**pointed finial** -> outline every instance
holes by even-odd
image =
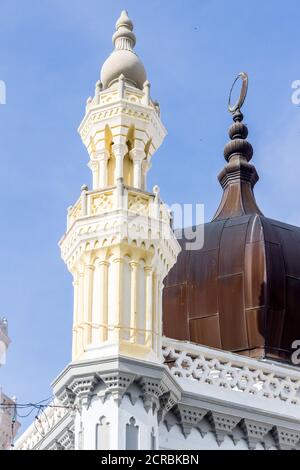
[[[121,14],[119,18],[116,23],[116,30],[117,30],[122,26],[126,27],[132,31],[133,29],[133,24],[128,15],[128,13],[126,10],[122,10]]]
[[[133,32],[133,24],[128,15],[127,11],[123,10],[116,24],[116,31],[113,36],[112,40],[114,45],[115,45],[115,49],[120,50],[132,50],[136,43],[136,37]]]
[[[253,146],[247,141],[248,131],[247,127],[243,122],[243,116],[241,109],[244,103],[247,93],[248,85],[248,78],[247,74],[243,72],[238,75],[233,84],[230,91],[228,109],[232,116],[234,123],[230,126],[229,133],[230,141],[225,145],[224,154],[227,163],[221,172],[218,177],[220,183],[224,191],[222,200],[213,220],[221,220],[249,214],[262,214],[256,203],[253,191],[255,185],[259,178],[255,167],[249,162],[253,155]],[[238,80],[242,79],[242,85],[239,97],[233,106],[231,102],[233,89]]]
[[[116,24],[116,31],[113,36],[114,50],[106,60],[101,70],[101,81],[103,84],[103,89],[109,88],[112,85],[119,80],[120,75],[123,74],[126,83],[143,90],[143,86],[147,78],[146,72],[142,62],[133,50],[136,43],[136,38],[133,32],[133,24],[129,17],[127,12],[123,10]]]

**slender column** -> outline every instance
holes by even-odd
[[[148,173],[151,167],[151,163],[149,159],[147,160],[143,160],[142,165],[142,184],[141,189],[146,191],[147,189],[147,179]]]
[[[145,344],[150,347],[151,347],[152,343],[152,332],[153,326],[152,322],[153,308],[153,271],[151,266],[147,266],[143,269],[145,269],[146,284],[146,319],[145,326],[146,330],[145,339]]]
[[[137,339],[136,327],[137,327],[138,304],[138,262],[134,261],[130,262],[131,272],[131,302],[130,325],[130,340],[132,343],[136,343]]]
[[[73,283],[74,293],[73,316],[73,328],[72,349],[72,358],[75,359],[77,355],[78,329],[78,325],[79,321],[78,316],[79,311],[78,310],[78,290],[79,286],[78,277],[78,273],[74,271],[74,279]]]
[[[133,185],[135,188],[142,189],[142,163],[145,157],[145,150],[140,148],[135,148],[130,151],[130,157],[132,158],[134,167],[134,178]]]
[[[100,277],[100,284],[98,287],[100,291],[100,303],[99,322],[101,326],[99,330],[100,336],[100,342],[105,342],[108,338],[108,279],[108,271],[109,263],[106,261],[99,261]]]
[[[84,345],[85,347],[92,342],[92,313],[93,291],[93,280],[95,267],[91,263],[85,266],[84,284],[85,284],[84,288],[85,292],[84,307]]]
[[[150,86],[151,86],[149,81],[148,80],[144,83],[143,87],[144,97],[143,95],[142,103],[147,106],[149,106],[150,102]]]
[[[116,185],[115,200],[116,208],[118,209],[122,209],[124,206],[124,198],[123,200],[124,190],[123,179],[117,179]]]
[[[107,187],[108,167],[109,152],[105,149],[99,154],[99,185],[100,189]]]
[[[157,302],[158,300],[157,307],[157,328],[156,326],[157,334],[157,355],[160,356],[162,355],[161,351],[162,347],[162,299],[163,283],[160,277],[159,277],[157,281],[157,298],[158,296]]]
[[[86,216],[87,214],[87,193],[88,189],[87,185],[83,185],[81,188],[81,204],[82,216]]]
[[[153,348],[156,353],[158,351],[158,347],[159,341],[158,342],[159,328],[159,320],[160,322],[159,315],[159,279],[156,273],[153,273],[153,318],[153,326],[152,330],[154,334],[153,337]]]
[[[84,350],[83,337],[83,333],[84,311],[84,272],[83,270],[79,272],[78,279],[78,323],[77,344],[77,356],[79,356]]]
[[[95,88],[95,104],[100,104],[100,96],[102,85],[100,80],[99,79],[96,83]]]
[[[118,84],[119,98],[122,99],[124,98],[125,88],[125,78],[123,74],[122,73],[119,77]]]
[[[115,143],[112,147],[112,152],[113,150],[116,160],[116,180],[123,178],[123,165],[124,157],[129,149],[125,143]]]
[[[134,181],[133,186],[136,188],[141,189],[142,183],[142,177],[141,170],[142,166],[140,161],[139,160],[135,160],[134,163]]]
[[[122,321],[123,299],[123,268],[124,260],[120,257],[118,257],[113,260],[114,272],[115,299],[114,304],[114,315],[112,319],[113,321],[113,331],[109,333],[110,338],[114,342],[119,342],[120,338],[120,328]]]
[[[88,165],[92,172],[93,180],[93,189],[98,189],[99,173],[99,165],[98,161],[92,160],[91,160]]]

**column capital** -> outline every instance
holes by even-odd
[[[128,151],[128,147],[125,141],[123,142],[115,142],[112,146],[112,150],[115,152],[117,152],[125,155]]]
[[[86,267],[86,269],[94,271],[95,270],[95,266],[92,264],[88,264],[84,266]]]
[[[124,264],[125,262],[124,258],[120,257],[117,257],[113,259],[113,262],[116,263]]]
[[[88,164],[88,167],[93,171],[97,170],[98,166],[98,162],[95,160],[90,160]]]
[[[107,161],[109,159],[110,155],[109,150],[105,148],[104,148],[97,150],[95,153],[95,160],[99,160],[100,161],[102,160]]]
[[[134,148],[129,152],[130,156],[134,162],[141,163],[145,158],[146,157],[145,150],[140,148]]]
[[[98,266],[100,266],[109,267],[109,263],[110,265],[109,261],[105,260],[97,260],[97,262],[96,262]]]
[[[133,260],[129,262],[130,267],[133,268],[137,268],[139,265],[140,264],[136,261]]]

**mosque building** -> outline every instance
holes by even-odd
[[[204,246],[190,251],[183,238],[173,231],[171,212],[161,199],[158,186],[149,191],[147,180],[152,158],[166,137],[166,130],[161,119],[159,104],[153,99],[145,68],[134,50],[136,39],[128,12],[122,11],[113,36],[114,49],[102,67],[101,78],[96,84],[94,96],[87,101],[84,117],[79,127],[79,133],[89,156],[89,166],[92,173],[92,187],[82,186],[78,200],[67,210],[67,229],[60,241],[61,256],[73,278],[74,296],[72,360],[52,383],[54,400],[37,421],[31,425],[16,442],[15,449],[84,450],[181,450],[222,449],[227,450],[300,449],[300,371],[293,359],[295,341],[300,340],[300,229],[264,216],[256,203],[253,189],[259,177],[251,161],[253,153],[241,110],[247,89],[247,74],[240,75],[243,84],[240,101],[230,108],[233,118],[229,131],[230,140],[224,151],[226,163],[219,176],[224,195],[212,221],[204,225]]]

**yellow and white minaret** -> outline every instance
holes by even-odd
[[[152,156],[165,139],[166,131],[161,121],[159,105],[150,98],[150,87],[143,64],[133,50],[136,41],[132,22],[124,10],[116,25],[116,31],[113,37],[114,50],[102,67],[101,78],[96,84],[94,97],[88,99],[84,118],[79,128],[79,133],[90,157],[89,165],[93,176],[92,190],[83,185],[79,199],[68,211],[67,231],[60,243],[62,257],[74,279],[73,361],[119,355],[161,363],[162,307],[163,279],[176,261],[180,248],[171,228],[171,216],[167,208],[160,200],[158,187],[147,193],[147,176]]]

